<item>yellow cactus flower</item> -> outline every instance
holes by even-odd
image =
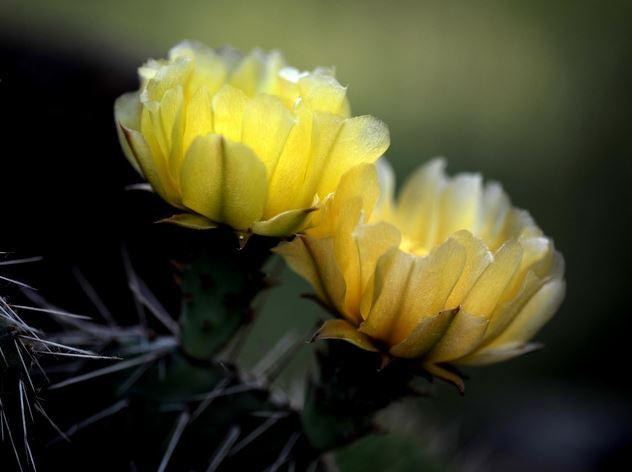
[[[388,130],[382,122],[370,116],[351,117],[345,88],[338,83],[330,70],[318,69],[312,72],[302,72],[287,66],[279,52],[265,53],[257,50],[245,56],[231,49],[214,50],[195,43],[185,42],[173,48],[165,60],[150,60],[139,69],[140,90],[120,97],[114,106],[121,144],[128,159],[164,200],[182,211],[167,220],[184,226],[203,229],[225,224],[240,232],[274,236],[289,236],[304,226],[314,206],[335,190],[342,174],[357,164],[375,161],[389,145]]]
[[[381,352],[386,358],[411,359],[431,373],[463,387],[461,379],[441,364],[487,364],[511,358],[531,350],[537,345],[528,342],[559,307],[565,292],[563,259],[526,211],[514,208],[498,183],[483,183],[479,174],[462,174],[451,178],[445,177],[443,160],[434,160],[419,169],[405,184],[397,200],[393,198],[393,177],[389,168],[380,161],[379,184],[375,165],[360,165],[343,176],[335,195],[323,203],[323,209],[315,216],[314,226],[290,242],[282,243],[277,250],[297,273],[310,282],[320,300],[340,315],[340,319],[328,320],[315,335],[315,339],[343,339],[369,351]]]

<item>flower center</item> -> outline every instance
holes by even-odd
[[[404,251],[417,256],[423,256],[427,255],[430,251],[425,247],[418,242],[402,234],[402,237],[399,248]]]

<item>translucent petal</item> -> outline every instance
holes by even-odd
[[[384,123],[370,116],[362,116],[346,119],[328,156],[322,172],[321,181],[318,188],[318,194],[322,197],[334,191],[342,175],[349,169],[358,164],[375,162],[386,150],[390,143],[388,129]]]
[[[446,162],[442,159],[434,159],[414,172],[406,181],[400,193],[397,210],[398,218],[397,222],[404,234],[417,241],[422,247],[429,248],[434,243],[438,229],[439,196],[446,179],[444,173]]]
[[[229,141],[218,135],[207,135],[196,139],[191,146],[183,163],[181,174],[181,185],[184,204],[192,210],[205,216],[211,220],[225,223],[236,229],[246,230],[261,218],[267,190],[267,180],[265,167],[248,147],[242,144]]]
[[[242,142],[253,150],[260,160],[265,164],[269,174],[271,175],[276,165],[287,140],[290,132],[295,123],[295,119],[292,114],[276,96],[258,95],[247,103],[244,111],[242,133]]]
[[[307,106],[315,110],[339,115],[345,102],[346,88],[339,84],[333,76],[324,74],[312,73],[299,79],[298,84],[301,97]]]
[[[212,99],[212,104],[215,133],[223,135],[227,139],[237,142],[241,141],[242,133],[242,125],[244,112],[248,98],[242,91],[229,85],[224,85]]]

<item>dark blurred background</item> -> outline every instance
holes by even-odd
[[[0,250],[45,257],[43,262],[2,272],[37,286],[47,298],[71,311],[94,311],[76,279],[77,269],[89,280],[115,315],[124,322],[131,308],[120,252],[126,247],[136,268],[175,314],[178,296],[168,259],[182,249],[180,230],[151,224],[168,210],[151,195],[125,190],[125,186],[139,181],[119,150],[112,117],[113,99],[137,87],[135,68],[148,57],[163,57],[170,46],[183,39],[197,39],[217,47],[227,43],[243,49],[281,49],[290,63],[301,68],[335,65],[340,82],[348,85],[354,114],[371,113],[390,124],[392,144],[387,154],[400,178],[434,155],[447,156],[450,172],[481,171],[486,177],[501,181],[516,205],[528,209],[566,257],[568,294],[562,309],[538,337],[547,348],[523,358],[487,368],[471,369],[464,399],[448,386],[437,385],[434,398],[414,401],[385,413],[383,422],[414,441],[419,451],[441,470],[605,470],[629,461],[632,438],[632,409],[628,382],[632,327],[627,291],[630,285],[631,165],[632,4],[628,2],[528,1],[299,1],[295,0],[239,1],[138,1],[1,0],[0,17]],[[289,330],[303,337],[322,313],[297,295],[309,287],[284,269],[281,286],[272,291],[244,354],[244,363],[252,362]],[[310,361],[310,346],[304,347],[281,382],[291,392],[298,389]],[[389,466],[375,463],[358,470],[389,470]],[[276,272],[281,266],[274,260],[269,269]]]

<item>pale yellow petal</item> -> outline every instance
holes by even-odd
[[[183,148],[185,153],[194,139],[198,136],[203,136],[213,132],[213,116],[211,98],[211,94],[206,86],[201,86],[193,95],[188,103],[187,110],[183,141]]]
[[[242,91],[229,85],[224,85],[215,95],[212,100],[212,104],[214,123],[214,129],[215,133],[222,135],[228,139],[237,142],[241,141],[242,133],[242,126],[244,111],[247,103],[249,99]]]
[[[476,351],[472,354],[462,359],[460,359],[454,364],[461,365],[476,365],[481,366],[509,360],[541,348],[542,346],[537,343],[513,343],[495,347],[489,347]]]
[[[212,221],[223,222],[223,160],[224,154],[222,137],[217,135],[198,136],[193,142],[188,150],[183,163],[180,176],[181,180],[180,184],[184,205],[194,211],[205,216]]]
[[[241,90],[242,92],[251,97],[255,95],[259,90],[259,84],[265,65],[265,56],[261,51],[255,50],[242,59],[238,66],[232,73],[229,80],[230,85]]]
[[[137,161],[142,173],[159,195],[172,205],[180,207],[181,203],[179,193],[172,184],[164,161],[155,158],[143,136],[140,132],[120,126],[121,128],[129,147]]]
[[[346,88],[339,84],[337,80],[332,76],[324,74],[313,73],[305,76],[299,79],[298,84],[301,97],[307,106],[317,111],[335,114],[340,114],[345,102]]]
[[[188,57],[181,57],[170,63],[158,68],[150,79],[146,82],[145,87],[141,95],[142,102],[153,101],[160,102],[168,91],[178,86],[182,86],[188,79],[193,67],[192,59]]]
[[[445,186],[442,192],[440,202],[440,216],[436,242],[440,242],[457,231],[464,229],[470,230],[476,234],[481,224],[482,184],[482,177],[478,174],[460,174],[451,179]]]
[[[169,223],[192,229],[204,230],[216,228],[217,224],[209,220],[203,216],[189,213],[182,213],[180,214],[176,214],[164,219],[158,221],[158,223]]]
[[[194,71],[189,78],[186,91],[189,96],[194,95],[200,87],[204,86],[212,94],[218,90],[226,79],[228,69],[227,65],[223,59],[217,55],[213,49],[197,42],[191,41],[184,41],[168,51],[170,60],[175,60],[181,57],[185,57],[190,58],[193,62]]]
[[[424,317],[407,337],[399,343],[392,347],[389,352],[396,357],[413,359],[421,357],[433,347],[437,342],[443,336],[459,309],[455,308],[450,310],[445,310],[430,316]]]
[[[181,185],[184,204],[192,210],[205,216],[211,220],[225,223],[236,229],[246,230],[261,217],[267,189],[266,171],[263,165],[249,148],[241,144],[226,140],[220,135],[208,135],[194,139],[183,163],[181,173]]]
[[[165,131],[166,141],[169,151],[169,162],[170,174],[176,184],[179,182],[179,173],[184,154],[183,141],[185,113],[183,109],[183,89],[179,86],[168,91],[164,96],[160,107],[162,123],[162,129]]]
[[[269,217],[290,209],[304,207],[312,201],[314,195],[306,195],[304,187],[312,149],[313,123],[313,114],[306,106],[300,106],[296,109],[297,123],[292,128],[276,166],[270,177],[270,190],[264,215]]]
[[[338,319],[327,320],[321,327],[314,336],[313,340],[335,339],[349,342],[362,349],[373,352],[378,352],[379,350],[374,346],[369,337],[363,334],[347,321]]]
[[[318,193],[318,188],[324,167],[331,150],[342,128],[345,119],[339,116],[326,113],[316,112],[312,112],[313,121],[312,134],[312,145],[310,158],[306,169],[304,191],[305,198],[310,198],[316,193],[323,200],[335,189],[332,189],[327,194]]]
[[[120,143],[126,158],[140,174],[141,170],[136,158],[129,145],[126,138],[122,127],[135,130],[139,130],[140,126],[140,116],[141,106],[138,92],[124,94],[117,98],[115,102],[114,109],[115,119],[118,125],[117,130]]]
[[[499,237],[505,225],[507,217],[511,208],[511,203],[508,197],[503,190],[500,184],[493,182],[489,182],[485,187],[483,195],[482,216],[482,225],[479,232],[481,238],[489,243],[492,250],[496,250],[501,244]]]
[[[370,116],[361,116],[345,120],[327,157],[322,173],[321,181],[318,187],[318,194],[322,197],[334,191],[340,179],[345,172],[357,164],[375,162],[386,150],[390,144],[388,128],[384,123]]]
[[[395,182],[395,176],[392,167],[386,158],[382,157],[377,161],[376,166],[380,191],[380,196],[376,205],[376,209],[372,213],[370,221],[396,221],[394,214],[395,210],[394,206]]]
[[[253,150],[266,167],[270,176],[273,172],[293,126],[296,120],[292,114],[276,96],[260,94],[248,102],[244,110],[241,141]]]
[[[313,207],[303,209],[289,210],[279,214],[268,220],[255,222],[252,227],[253,233],[265,236],[278,237],[289,236],[301,230],[305,225],[309,219],[311,212],[318,210]]]

